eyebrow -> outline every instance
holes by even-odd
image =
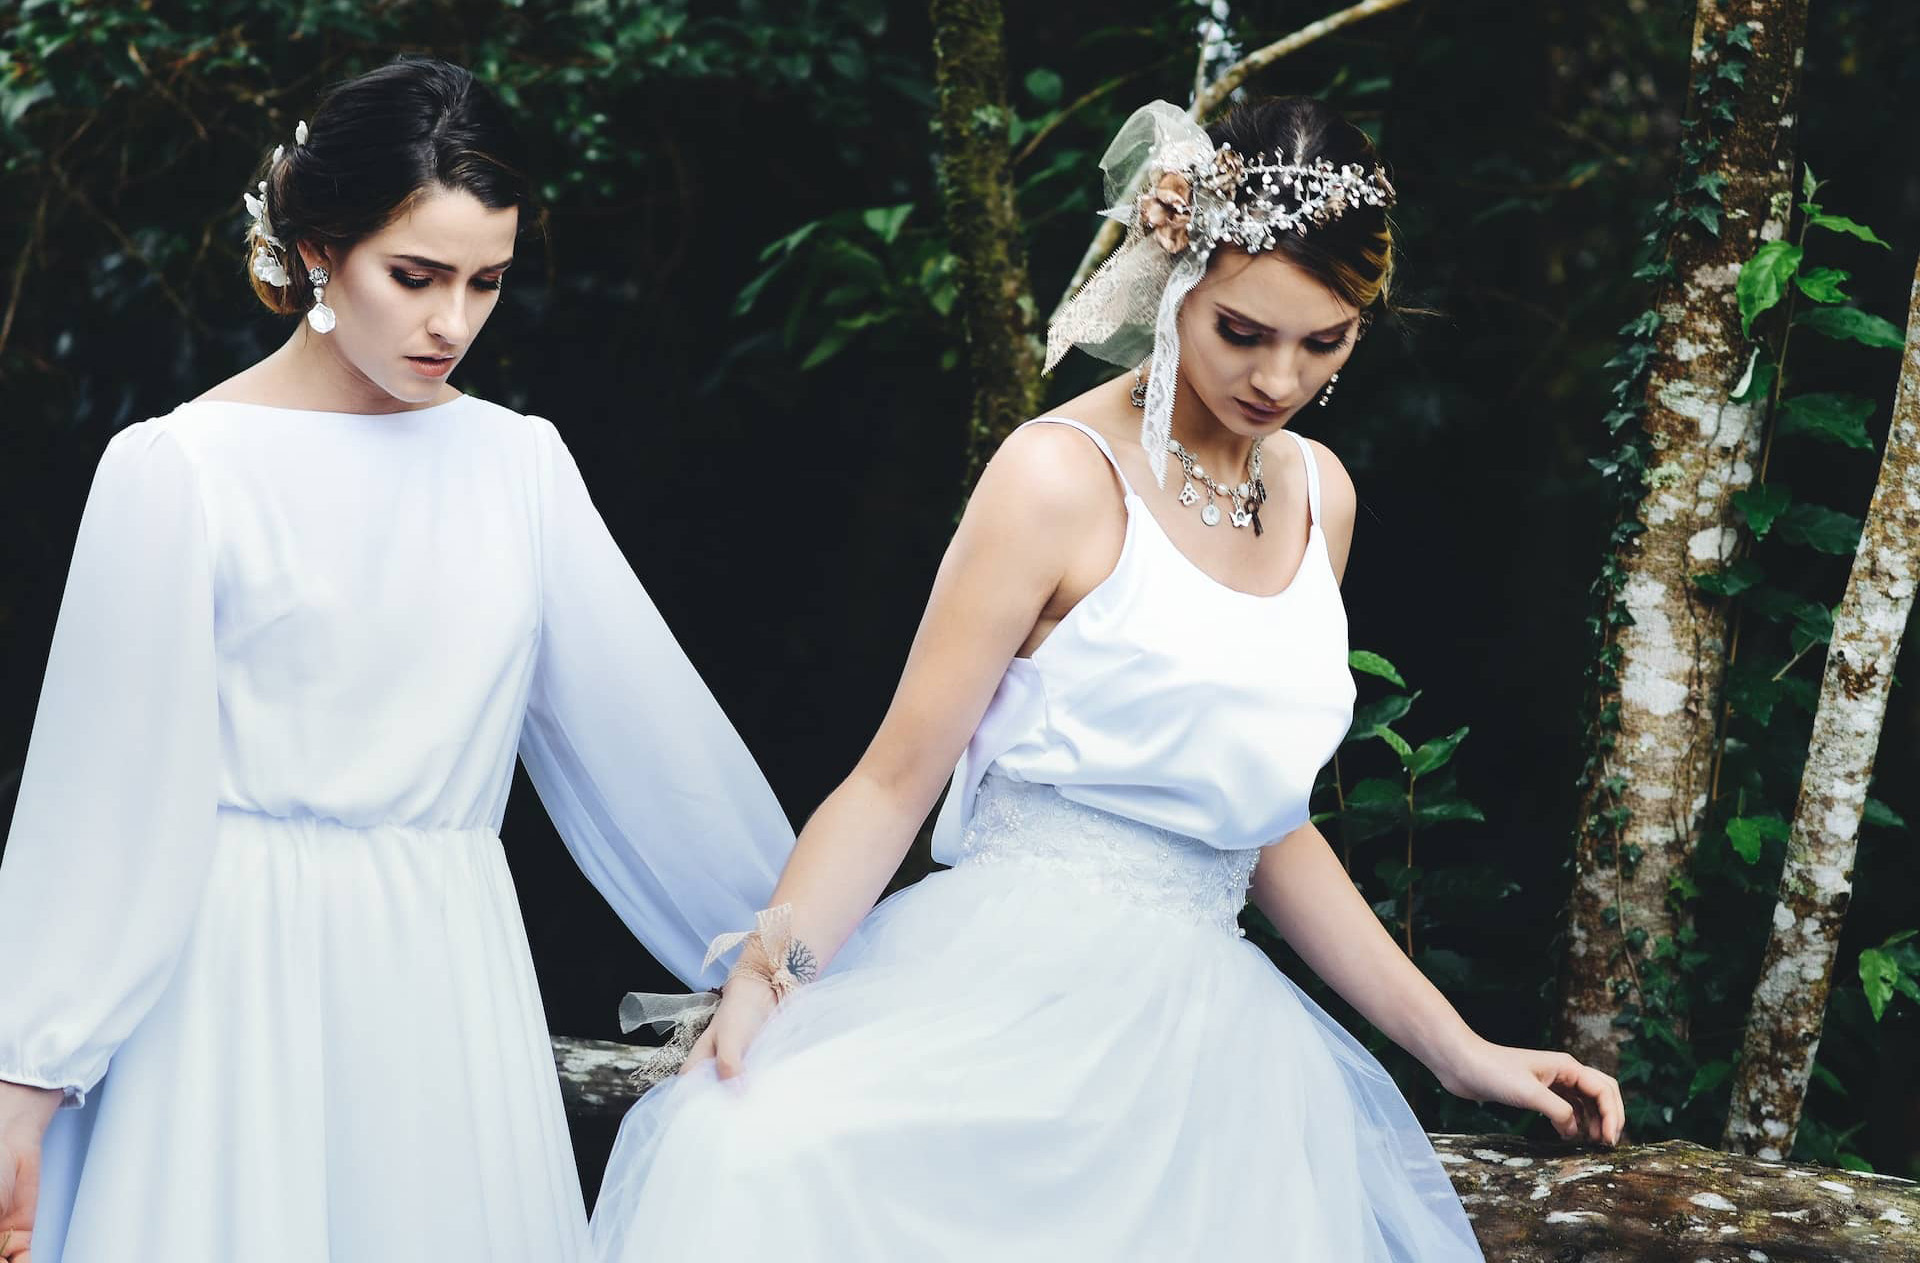
[[[410,263],[425,269],[453,273],[459,270],[452,265],[416,255],[398,254],[391,257]],[[510,267],[513,259],[476,269],[481,272],[503,271]]]
[[[1274,332],[1273,328],[1258,321],[1224,304],[1216,303],[1217,310],[1237,321],[1264,332]],[[1308,336],[1327,336],[1344,331],[1354,323],[1353,317],[1319,330],[1312,331]]]

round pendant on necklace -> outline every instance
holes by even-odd
[[[1201,518],[1204,524],[1210,527],[1217,525],[1222,517],[1217,505],[1210,502],[1202,509]]]

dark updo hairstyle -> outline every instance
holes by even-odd
[[[1227,144],[1249,161],[1278,154],[1287,163],[1308,164],[1323,158],[1337,168],[1354,163],[1366,172],[1384,168],[1369,137],[1324,102],[1305,96],[1270,97],[1239,105],[1206,129],[1213,145]],[[1361,313],[1364,324],[1375,308],[1390,310],[1394,251],[1392,228],[1384,207],[1350,202],[1336,219],[1310,227],[1305,233],[1277,233],[1274,249]],[[1241,193],[1249,197],[1258,187],[1250,180]]]
[[[468,192],[489,209],[519,207],[522,232],[534,225],[525,146],[500,100],[464,68],[438,59],[405,56],[333,87],[324,94],[309,123],[306,143],[295,145],[289,135],[284,154],[255,177],[267,181],[266,214],[290,283],[276,287],[248,271],[256,294],[276,314],[297,314],[312,305],[312,290],[298,252],[299,244],[345,250],[397,220],[424,196],[436,190]],[[249,233],[249,260],[260,243]]]

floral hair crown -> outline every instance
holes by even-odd
[[[1287,163],[1277,150],[1270,161],[1247,161],[1227,143],[1217,149],[1200,155],[1170,153],[1151,188],[1143,190],[1136,200],[1137,223],[1169,254],[1192,250],[1205,255],[1221,244],[1233,244],[1253,254],[1273,247],[1279,234],[1290,231],[1304,235],[1310,227],[1331,223],[1353,205],[1390,206],[1395,192],[1382,171],[1350,163],[1337,167],[1323,157],[1310,164]]]
[[[253,275],[269,285],[285,288],[289,283],[287,247],[273,233],[267,203],[269,185],[265,179],[257,184],[258,193],[249,192],[243,195],[243,201],[251,219],[247,232],[248,239],[255,243],[250,265]],[[295,148],[306,144],[309,133],[306,123],[301,119],[295,129]],[[285,146],[276,146],[268,165],[269,174],[275,169],[285,153]]]
[[[1156,481],[1164,485],[1179,353],[1178,312],[1186,296],[1203,277],[1214,249],[1228,243],[1255,254],[1275,247],[1286,232],[1304,234],[1358,207],[1389,207],[1396,194],[1383,172],[1356,164],[1288,163],[1281,152],[1247,159],[1227,145],[1215,146],[1204,130],[1176,105],[1154,100],[1128,118],[1101,160],[1109,204],[1102,214],[1127,226],[1126,240],[1056,314],[1049,326],[1045,370],[1051,371],[1071,346],[1129,369],[1152,357],[1145,395],[1141,442]]]

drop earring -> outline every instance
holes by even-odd
[[[330,333],[336,326],[335,312],[324,303],[324,290],[330,278],[326,268],[316,265],[309,270],[309,279],[314,288],[314,304],[305,315],[309,325],[317,332],[323,334]]]
[[[1331,375],[1318,400],[1319,405],[1324,407],[1332,395],[1340,375],[1337,371]]]

